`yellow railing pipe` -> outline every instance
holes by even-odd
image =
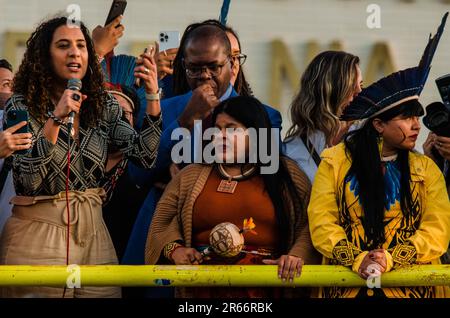
[[[197,266],[153,265],[137,266],[115,265],[48,266],[2,265],[0,269],[0,286],[64,286],[68,282],[76,287],[77,283],[82,286],[215,286],[312,286],[316,287],[327,286],[358,287],[367,286],[367,281],[362,279],[348,268],[341,266],[317,265],[305,265],[300,277],[294,279],[294,283],[283,283],[277,276],[277,267],[272,265],[248,265],[244,266],[232,265]],[[378,281],[382,287],[417,286],[437,286],[450,285],[450,265],[415,265],[399,269],[383,274]],[[372,280],[372,284],[377,284],[377,280]]]

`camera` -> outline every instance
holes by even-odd
[[[180,39],[180,35],[179,31],[160,31],[159,34],[159,51],[162,51],[167,50],[173,48],[177,48],[179,47]]]
[[[11,120],[15,121],[17,120],[17,116],[16,112],[10,111],[12,112],[8,112],[7,116],[8,120]]]
[[[443,102],[434,102],[430,104],[426,107],[426,115],[423,120],[424,125],[430,130],[439,136],[450,137],[450,73],[439,78],[435,81],[439,91],[441,98]]]

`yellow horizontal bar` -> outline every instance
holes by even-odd
[[[301,286],[319,287],[328,286],[357,287],[367,286],[367,282],[362,279],[348,268],[341,266],[315,265],[305,265],[300,277],[294,279],[293,283],[283,283],[277,276],[277,267],[273,265],[249,265],[243,266],[233,265],[222,266],[218,265],[210,266],[203,265],[197,266],[179,266],[171,265],[165,266],[155,265],[149,266],[99,265],[94,266],[86,265],[70,268],[63,266],[50,266],[2,265],[0,269],[0,286],[65,286],[67,281],[71,281],[73,285],[78,282],[83,286],[158,286],[162,287],[185,286]],[[418,286],[437,286],[450,285],[450,265],[416,265],[394,270],[381,276],[381,287]],[[371,283],[376,284],[376,280]]]

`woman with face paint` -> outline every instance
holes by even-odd
[[[323,256],[325,263],[348,266],[361,277],[365,279],[411,264],[439,264],[439,257],[446,251],[450,237],[450,203],[447,195],[443,176],[433,161],[427,157],[413,151],[420,129],[419,117],[425,112],[418,100],[428,74],[432,57],[439,38],[437,35],[430,43],[419,66],[395,73],[378,81],[362,91],[343,112],[342,121],[362,120],[360,128],[350,132],[340,144],[324,151],[314,182],[308,211],[312,240],[315,247]],[[321,297],[389,297],[422,298],[444,297],[444,287],[426,287],[385,288],[355,288],[333,287],[321,289]]]
[[[278,276],[284,280],[291,280],[301,273],[302,265],[318,263],[318,257],[311,245],[306,213],[310,184],[306,176],[293,161],[283,157],[275,158],[280,168],[274,173],[264,175],[264,168],[268,165],[262,163],[259,156],[254,160],[250,160],[251,145],[258,145],[271,153],[271,138],[279,138],[270,134],[270,121],[262,104],[254,98],[241,96],[229,99],[217,106],[213,115],[216,131],[214,138],[215,152],[215,162],[210,165],[193,164],[182,170],[168,185],[156,209],[148,236],[146,250],[146,264],[154,264],[162,262],[180,265],[203,264],[269,264],[278,265]],[[244,250],[234,257],[222,257],[212,253],[206,259],[201,252],[210,243],[209,236],[212,229],[221,222],[230,222],[241,228],[243,220],[253,217],[258,235],[244,233],[245,243]],[[266,297],[274,296],[275,289],[255,288],[194,288],[184,290],[183,296],[198,297]],[[267,138],[261,133],[262,129],[269,130]],[[306,294],[305,289],[297,289]]]

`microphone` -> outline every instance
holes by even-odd
[[[82,82],[80,79],[72,78],[73,79],[69,79],[67,85],[67,89],[73,90],[74,91],[80,91],[82,87]],[[67,124],[68,128],[68,132],[70,133],[72,129],[74,121],[75,113],[76,112],[72,111],[69,114],[69,116]]]

